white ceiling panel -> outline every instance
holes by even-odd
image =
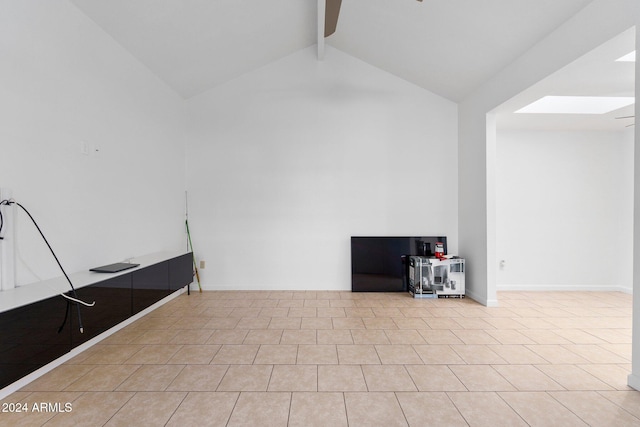
[[[587,4],[590,0],[416,0],[343,0],[336,33],[327,39],[327,43],[349,54],[454,101],[459,101]],[[196,95],[249,71],[316,43],[317,0],[70,0],[81,10],[156,74],[185,98]]]
[[[316,43],[317,9],[317,0],[71,0],[75,5],[184,98],[189,98],[256,68]]]
[[[327,40],[333,46],[440,95],[455,101],[460,101],[485,81],[514,60],[589,3],[589,0],[426,0],[419,2],[412,0],[344,0],[337,31]]]

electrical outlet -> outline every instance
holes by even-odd
[[[205,262],[204,260],[200,260],[200,264],[199,262],[200,267],[198,268],[202,269],[205,269]]]

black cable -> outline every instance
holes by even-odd
[[[0,201],[0,240],[2,240],[5,238],[2,236],[2,232],[4,221],[1,208],[2,205],[6,205],[8,206],[10,204],[9,200],[5,200],[7,199]]]
[[[71,311],[70,302],[69,300],[66,300],[67,306],[66,304],[65,312],[65,316],[59,328],[58,329],[58,334],[61,333],[65,326],[70,312]]]
[[[19,203],[15,201],[11,200],[3,200],[0,204],[4,204],[8,205],[15,204],[21,208],[29,217],[33,223],[46,244],[54,258],[60,269],[65,277],[71,288],[75,299],[79,299],[78,298],[75,287],[73,285],[70,279],[52,248],[37,223],[33,217],[26,208]],[[80,333],[83,333],[83,327],[80,308],[80,305],[76,303],[77,308]]]

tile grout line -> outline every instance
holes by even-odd
[[[505,400],[502,396],[500,392],[494,392],[499,399],[503,402],[526,424],[530,426],[531,424],[526,421],[522,415]],[[516,393],[520,391],[516,389]]]
[[[602,391],[594,391],[598,394],[609,401],[610,402],[615,405],[619,408],[638,420],[638,422],[640,422],[640,418],[634,414],[630,412],[625,408],[621,406],[617,403],[606,396],[602,394]]]

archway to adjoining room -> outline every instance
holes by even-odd
[[[631,28],[605,43],[501,105],[489,114],[487,120],[487,161],[489,209],[495,209],[494,224],[488,226],[488,247],[495,247],[495,258],[488,257],[489,280],[488,293],[504,290],[580,290],[633,292],[633,238],[634,122],[635,64],[628,55],[635,50],[635,29]],[[615,256],[614,268],[594,268],[594,261],[604,255]],[[560,101],[565,111],[554,110],[553,101]],[[592,108],[587,111],[565,110],[569,108]]]

